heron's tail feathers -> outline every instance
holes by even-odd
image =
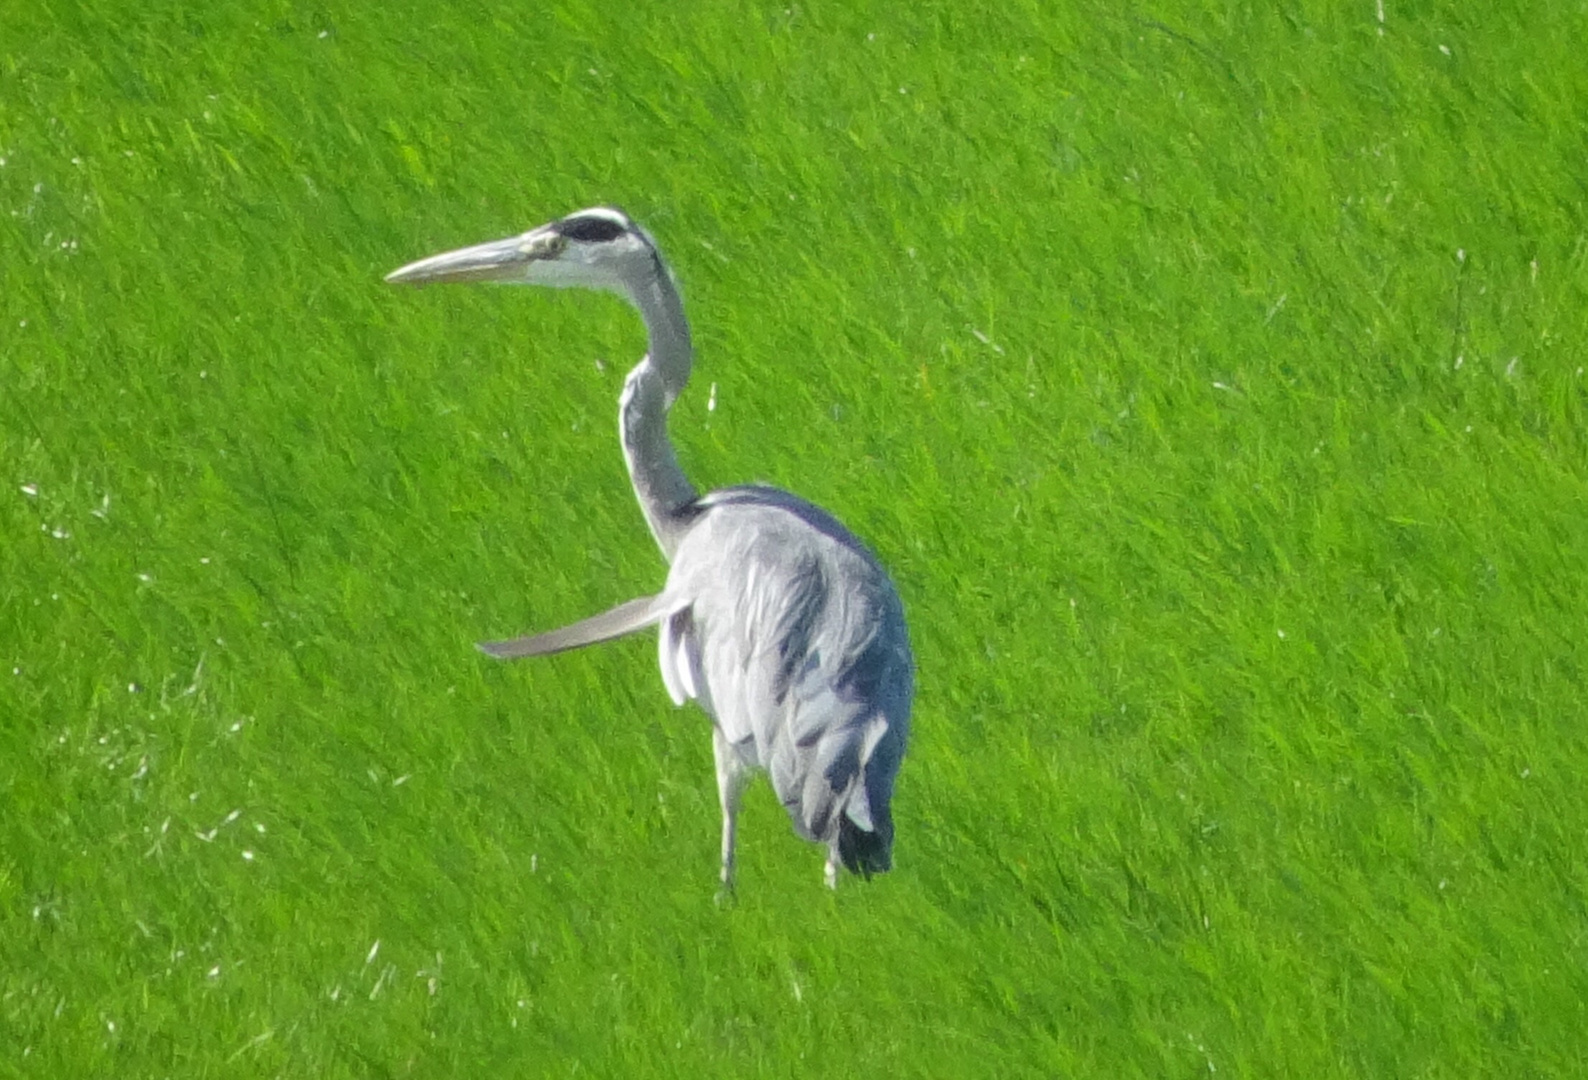
[[[891,792],[891,772],[887,767],[877,768],[876,752],[889,727],[886,716],[880,713],[873,716],[863,725],[858,752],[860,771],[854,778],[838,814],[838,855],[846,869],[869,878],[871,874],[890,870],[893,829],[889,804]]]
[[[551,654],[620,637],[644,629],[657,623],[677,606],[664,593],[653,596],[636,598],[604,612],[559,629],[503,641],[479,643],[478,648],[489,656],[501,660]]]
[[[840,860],[846,869],[868,878],[874,873],[886,872],[891,869],[891,836],[884,836],[881,831],[869,831],[861,828],[846,814],[841,814],[839,821],[838,852]]]

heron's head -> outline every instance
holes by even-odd
[[[435,255],[404,266],[387,275],[386,282],[420,285],[443,282],[487,281],[501,283],[603,289],[633,297],[647,283],[668,277],[654,242],[646,232],[618,208],[598,207],[579,211],[522,234]]]

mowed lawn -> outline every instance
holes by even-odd
[[[42,2],[0,17],[0,1076],[1570,1077],[1588,1074],[1588,734],[1584,608],[1588,600],[1588,8],[1575,3],[727,4],[330,4]],[[396,290],[380,280],[395,265],[601,203],[620,204],[654,232],[682,282],[699,352],[694,382],[672,415],[681,461],[702,488],[762,478],[828,506],[876,548],[904,596],[919,667],[914,739],[898,785],[896,872],[824,890],[820,850],[799,840],[764,783],[748,799],[737,903],[714,902],[719,821],[706,720],[667,701],[649,638],[504,666],[471,643],[558,625],[659,587],[666,570],[635,505],[615,439],[616,396],[645,335],[614,297],[474,287]]]

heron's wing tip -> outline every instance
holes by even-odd
[[[636,598],[600,614],[559,629],[509,640],[479,643],[477,647],[485,654],[500,660],[551,654],[619,637],[652,626],[665,614],[667,602],[662,595]]]

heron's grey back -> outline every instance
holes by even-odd
[[[696,504],[697,518],[678,549],[664,594],[689,605],[663,621],[662,656],[664,674],[675,697],[696,697],[749,764],[764,767],[801,835],[830,843],[840,834],[842,816],[876,839],[867,869],[886,869],[892,834],[890,803],[894,778],[907,740],[914,670],[901,605],[885,572],[861,543],[830,515],[796,497],[769,487],[745,486],[711,493]]]

